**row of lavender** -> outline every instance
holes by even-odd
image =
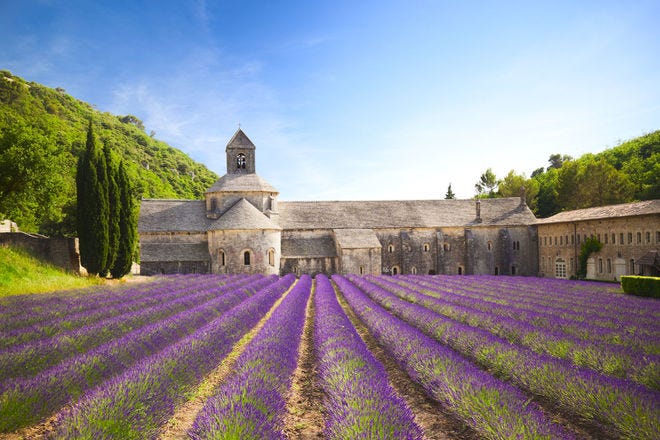
[[[279,282],[277,277],[256,276],[251,278],[239,277],[221,281],[213,277],[188,278],[183,280],[175,278],[170,286],[175,292],[181,284],[194,284],[197,291],[186,290],[187,296],[174,301],[168,293],[159,291],[158,297],[168,299],[154,309],[147,308],[137,321],[133,311],[105,321],[90,308],[89,323],[74,330],[74,334],[60,340],[58,335],[51,340],[35,341],[33,347],[19,346],[3,350],[0,356],[6,367],[15,373],[3,373],[4,378],[0,383],[0,432],[6,432],[41,421],[54,413],[64,405],[74,402],[93,389],[194,333],[200,328],[224,315],[242,304],[256,292]],[[19,368],[29,359],[37,359],[40,367],[23,371]],[[120,323],[123,318],[132,322],[122,334]],[[78,337],[87,343],[76,345],[75,341]],[[81,304],[89,300],[86,296],[80,296]],[[34,296],[35,302],[44,302],[43,298]],[[97,343],[94,337],[99,337],[102,341]],[[152,289],[146,288],[147,292],[155,293]],[[72,309],[78,309],[74,301]],[[108,324],[105,329],[101,323]],[[133,296],[140,296],[136,291]]]
[[[625,379],[611,377],[586,368],[579,367],[568,360],[538,353],[522,345],[514,344],[482,328],[464,323],[432,310],[433,304],[432,298],[383,278],[371,278],[350,277],[351,281],[374,301],[387,309],[391,314],[390,322],[396,316],[450,349],[525,392],[527,396],[541,396],[566,413],[583,419],[625,438],[658,438],[660,431],[660,393]],[[349,298],[352,284],[338,277],[338,282]],[[372,302],[364,301],[358,306],[370,310],[377,306]],[[463,310],[452,310],[469,322],[471,317]],[[452,312],[444,303],[438,310],[448,314]],[[418,304],[428,304],[430,309]],[[488,322],[497,323],[497,319]],[[369,281],[376,281],[380,286]]]
[[[455,286],[448,287],[443,279],[426,279],[406,277],[403,280],[419,285],[418,291],[454,303],[497,315],[507,317],[551,330],[568,334],[584,340],[591,340],[630,348],[641,353],[655,355],[660,354],[660,328],[658,322],[660,318],[660,305],[646,298],[631,298],[627,306],[627,310],[618,308],[608,311],[608,303],[622,300],[622,296],[614,294],[588,295],[588,300],[585,304],[575,305],[569,310],[559,311],[552,299],[557,298],[556,303],[560,303],[564,293],[556,287],[570,287],[566,283],[549,283],[545,280],[537,281],[548,285],[545,301],[554,304],[550,306],[542,303],[532,304],[533,300],[513,294],[508,282],[504,281],[503,285],[499,288],[499,295],[486,291],[480,295],[477,284],[481,277],[467,278],[465,287]],[[410,287],[409,283],[403,286]]]
[[[373,357],[337,301],[334,290],[327,277],[317,276],[314,291],[309,277],[280,277],[175,277],[169,290],[157,282],[140,289],[124,289],[112,300],[107,295],[93,295],[93,300],[71,293],[55,301],[50,309],[48,297],[18,298],[30,317],[41,316],[68,323],[71,328],[50,334],[21,325],[13,308],[0,303],[0,315],[16,322],[6,330],[36,336],[15,342],[0,352],[0,364],[10,371],[0,383],[0,433],[31,424],[59,411],[57,438],[156,438],[171,415],[209,372],[221,363],[235,344],[270,310],[274,312],[235,363],[235,375],[217,389],[187,435],[193,438],[283,438],[286,401],[298,358],[307,309],[314,304],[313,339],[319,384],[324,392],[325,438],[422,438],[422,432],[409,409],[390,387],[383,366]],[[552,332],[537,324],[546,318],[525,322],[517,318],[530,316],[548,300],[534,285],[510,284],[506,293],[497,294],[497,282],[508,283],[507,279],[484,279],[484,298],[478,298],[478,287],[468,283],[476,278],[410,277],[332,277],[351,308],[405,371],[433,397],[484,438],[572,438],[572,434],[553,422],[531,399],[540,396],[570,415],[589,420],[624,438],[657,438],[660,434],[658,392],[625,379],[614,378],[577,366],[574,358],[582,345],[571,333]],[[646,369],[635,363],[636,346],[611,344],[592,356],[628,356],[624,374],[643,383],[654,378],[654,356],[645,355]],[[582,297],[568,293],[560,297],[553,309],[569,321]],[[610,315],[621,314],[620,304],[593,313],[605,329]],[[653,306],[631,313],[643,322],[658,312]],[[570,344],[572,356],[548,356],[549,351]],[[631,337],[651,336],[648,325]],[[42,366],[23,370],[33,358]],[[121,309],[106,314],[102,307]],[[273,310],[273,304],[284,295],[281,304]],[[591,295],[588,285],[583,286],[585,296]],[[507,308],[515,309],[511,315],[501,312]],[[617,322],[627,322],[625,317],[616,316]]]
[[[456,299],[454,294],[443,292],[438,288],[430,289],[417,283],[400,280],[393,282],[384,278],[368,277],[368,280],[386,289],[409,302],[421,305],[449,319],[487,331],[515,345],[522,345],[540,354],[546,354],[571,361],[576,365],[590,368],[605,374],[632,380],[656,390],[660,390],[660,356],[639,351],[625,345],[609,343],[602,341],[595,343],[593,339],[577,337],[571,332],[559,331],[567,329],[565,325],[555,323],[553,327],[538,325],[539,321],[512,318],[514,306],[510,306],[507,314],[498,313],[499,308],[490,304],[485,300],[477,297]],[[603,334],[592,330],[590,334]],[[525,316],[534,315],[531,311]],[[616,330],[606,330],[610,333]],[[623,341],[623,335],[618,341]]]

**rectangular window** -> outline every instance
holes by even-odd
[[[599,269],[598,268],[600,274],[601,273],[603,272],[603,262],[602,258],[600,258],[598,259]]]
[[[577,244],[579,245],[581,242],[581,237],[578,233],[577,238]]]
[[[632,244],[633,240],[633,235],[630,231],[628,234],[628,244]]]
[[[602,242],[601,238],[601,234],[599,234],[601,233],[597,234],[597,238],[599,242]]]
[[[574,235],[571,235],[571,245],[574,245],[575,237]]]
[[[560,246],[563,246],[563,236],[560,236]]]
[[[660,243],[660,231],[656,231],[656,243]]]
[[[558,242],[557,237],[556,235],[554,238],[554,245],[557,246]]]
[[[620,233],[619,238],[619,244],[622,245],[624,244],[624,233]]]
[[[612,268],[611,259],[608,258],[607,261],[607,273],[612,273]]]
[[[544,246],[547,246],[547,236],[544,236],[544,241],[543,239]]]
[[[574,259],[572,256],[570,259],[570,268],[571,274],[574,270]]]
[[[642,242],[642,236],[641,232],[637,232],[636,237],[637,235],[637,244],[641,244]]]
[[[608,244],[608,234],[604,234],[604,244]]]
[[[613,233],[611,235],[611,240],[612,244],[616,244],[616,235],[617,234]]]
[[[646,234],[646,243],[649,244],[651,243],[651,233],[647,231]]]

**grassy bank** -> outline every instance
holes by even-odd
[[[0,246],[0,297],[28,293],[43,293],[58,290],[85,287],[103,282],[97,278],[91,278],[81,277],[67,272],[54,266],[44,263],[22,250]]]

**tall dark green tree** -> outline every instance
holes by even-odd
[[[107,269],[108,243],[108,219],[109,213],[107,189],[107,176],[104,157],[99,150],[96,144],[92,121],[90,119],[85,151],[78,161],[76,180],[77,196],[77,226],[80,245],[81,264],[90,275],[103,274]]]
[[[111,269],[116,258],[120,240],[120,203],[120,190],[118,186],[118,168],[113,160],[110,148],[106,142],[103,149],[107,178],[107,189],[109,216],[108,217],[108,252],[105,271],[105,274]]]
[[[111,269],[112,278],[120,278],[130,272],[137,241],[137,218],[134,199],[133,192],[129,178],[122,161],[119,165],[117,175],[117,182],[120,196],[119,227],[120,236],[117,254]]]

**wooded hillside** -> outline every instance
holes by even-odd
[[[22,230],[56,236],[75,236],[75,212],[76,200],[75,177],[77,159],[84,149],[88,124],[91,117],[97,138],[102,145],[108,145],[116,158],[124,161],[137,198],[174,198],[199,199],[218,177],[203,165],[194,161],[184,153],[145,133],[143,123],[133,115],[114,115],[96,110],[92,106],[69,95],[62,88],[52,89],[33,82],[29,82],[6,71],[0,71],[0,219],[9,218],[16,222]]]

